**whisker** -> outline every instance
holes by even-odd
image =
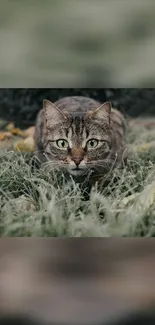
[[[101,163],[97,162],[99,161],[93,162],[88,163],[90,164],[86,164],[89,166],[95,167],[96,166],[104,167],[105,166],[111,166],[111,164],[115,164],[115,161],[110,161],[112,160],[108,161],[104,161]]]

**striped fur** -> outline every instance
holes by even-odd
[[[123,115],[118,110],[111,108],[110,103],[102,104],[90,98],[78,96],[62,98],[53,104],[44,99],[43,108],[39,113],[36,122],[36,131],[35,136],[36,152],[41,162],[48,162],[49,167],[63,167],[67,168],[71,175],[78,177],[82,176],[82,179],[90,174],[102,177],[107,171],[113,167],[122,167],[122,157],[125,150],[125,145],[124,141],[126,128],[126,122]],[[65,150],[60,149],[56,144],[58,139],[63,139],[68,141],[68,148]],[[99,140],[99,145],[95,148],[88,148],[88,140],[95,139]]]

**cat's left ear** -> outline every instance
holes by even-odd
[[[108,123],[110,123],[110,122],[111,106],[112,108],[111,102],[106,102],[100,106],[96,109],[90,112],[90,115],[88,112],[88,117],[90,117],[94,118],[107,120]]]
[[[45,115],[45,119],[48,127],[50,128],[50,126],[60,123],[64,123],[65,120],[67,120],[67,116],[54,104],[48,100],[46,99],[44,99],[43,102],[43,107]]]

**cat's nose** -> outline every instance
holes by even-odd
[[[75,163],[77,167],[83,159],[83,157],[81,156],[72,156],[71,160],[72,159]]]

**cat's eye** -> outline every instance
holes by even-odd
[[[96,148],[98,145],[99,141],[96,139],[91,139],[89,140],[88,140],[87,144],[87,148],[92,149]]]
[[[56,141],[56,145],[61,149],[66,150],[67,149],[69,145],[68,146],[68,141],[64,139],[60,139]]]

